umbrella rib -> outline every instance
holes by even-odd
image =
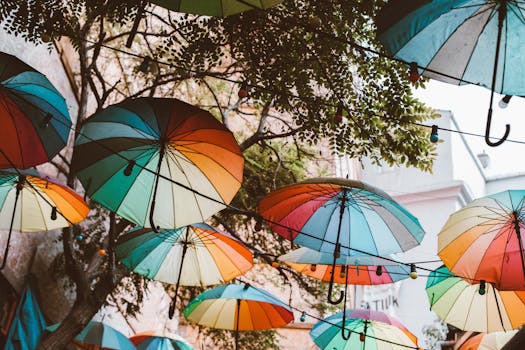
[[[38,199],[39,199],[38,195],[36,193],[32,194],[35,196],[35,202],[36,202],[41,213],[43,214],[44,212],[40,202]],[[48,231],[47,221],[45,219],[42,215],[45,231]],[[46,200],[46,204],[49,205],[51,202],[51,204],[55,204],[50,197],[49,200]],[[32,191],[29,192],[35,192],[38,190],[34,187],[30,187]],[[47,193],[46,195],[44,191],[44,193],[48,198]],[[20,207],[23,208],[23,206]]]
[[[520,11],[516,12],[514,6],[508,6],[522,24],[525,25],[525,19],[522,12]],[[514,4],[519,10],[525,10],[517,4],[519,3],[517,2],[513,2],[510,4]]]

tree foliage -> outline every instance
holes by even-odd
[[[374,34],[374,17],[384,0],[291,0],[267,11],[254,10],[225,18],[214,18],[173,13],[152,5],[142,8],[140,0],[119,1],[115,0],[3,0],[0,9],[0,24],[7,32],[21,36],[27,41],[50,46],[72,44],[78,59],[74,66],[78,91],[79,107],[75,129],[76,135],[90,114],[124,98],[145,95],[179,97],[210,110],[236,133],[246,160],[244,185],[230,208],[215,216],[215,220],[244,240],[254,251],[270,253],[262,256],[268,262],[288,248],[278,239],[268,239],[269,232],[253,230],[257,200],[271,190],[310,176],[307,170],[312,160],[337,154],[359,159],[366,156],[377,162],[430,169],[435,149],[428,139],[428,131],[417,124],[435,115],[412,95],[406,66],[361,48],[380,49]],[[77,239],[79,228],[65,229],[62,236],[63,254],[56,262],[56,271],[64,271],[76,288],[76,300],[63,326],[43,342],[42,349],[55,349],[64,346],[87,322],[105,301],[107,296],[129,272],[115,261],[113,247],[119,234],[129,227],[129,223],[98,207],[95,220],[87,224],[90,235],[83,242]],[[64,172],[70,186],[77,185],[74,174],[68,171],[71,158],[53,163]],[[138,15],[141,20],[132,48],[123,46]],[[311,284],[294,274],[300,286],[315,293]],[[237,95],[241,81],[246,85],[248,96]],[[344,119],[333,118],[341,105]],[[96,247],[107,247],[107,255],[98,254]],[[279,274],[289,279],[290,272],[278,268]],[[318,155],[319,149],[326,150],[324,155]]]

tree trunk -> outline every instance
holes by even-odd
[[[111,272],[105,274],[98,283],[94,291],[90,291],[86,289],[83,293],[78,294],[76,300],[65,319],[61,323],[61,324],[53,333],[49,333],[41,339],[37,350],[55,350],[64,349],[73,339],[77,334],[81,332],[88,323],[104,304],[107,297],[119,283],[121,279],[129,274],[129,271],[125,269],[115,269],[112,274]]]

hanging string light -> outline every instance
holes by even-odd
[[[380,266],[377,266],[376,271],[377,272],[375,272],[377,276],[381,276],[383,274],[383,270],[382,266],[378,265]]]
[[[125,176],[130,176],[135,165],[136,164],[135,160],[129,160],[128,163],[127,167],[125,168],[123,172]]]
[[[417,279],[418,275],[415,264],[411,263],[413,264],[410,264],[410,273],[409,275],[411,279]]]
[[[303,311],[300,317],[300,321],[303,322],[307,321],[306,320],[306,313],[307,312]]]
[[[420,76],[419,72],[418,71],[418,66],[417,62],[411,62],[409,66],[409,81],[413,83],[415,83],[419,80]]]
[[[431,130],[430,140],[433,144],[434,143],[438,142],[439,138],[438,133],[438,126],[436,125],[432,125]]]
[[[248,87],[246,81],[242,82],[237,94],[240,99],[246,98],[248,95]]]
[[[342,123],[343,119],[343,105],[341,104],[339,104],[337,108],[336,112],[333,117],[334,122],[338,124]]]
[[[485,295],[486,293],[486,282],[485,280],[481,280],[480,283],[478,293],[481,295]]]

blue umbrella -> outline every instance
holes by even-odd
[[[192,350],[195,348],[190,344],[183,338],[175,334],[166,334],[162,332],[144,332],[133,336],[129,339],[137,346],[137,350]]]
[[[129,350],[136,350],[136,348],[130,340],[122,333],[104,323],[94,321],[90,321],[88,324],[74,339],[81,343],[89,344],[108,349]],[[56,330],[60,324],[56,324],[47,328],[47,330],[52,331]]]
[[[394,57],[413,63],[413,67],[419,66],[425,76],[446,82],[459,84],[472,83],[492,89],[485,136],[486,143],[491,146],[499,146],[508,136],[510,129],[508,124],[503,138],[496,142],[490,140],[490,129],[494,92],[510,95],[525,95],[525,82],[522,78],[525,74],[525,8],[522,0],[436,0],[417,1],[393,0],[388,3],[378,16],[377,23],[379,39]],[[493,62],[493,71],[486,68]]]
[[[7,339],[5,345],[4,350],[27,350],[36,349],[40,338],[46,327],[46,323],[35,294],[36,280],[35,276],[31,274],[26,277],[26,284],[20,298],[15,314],[14,318],[9,329]]]

